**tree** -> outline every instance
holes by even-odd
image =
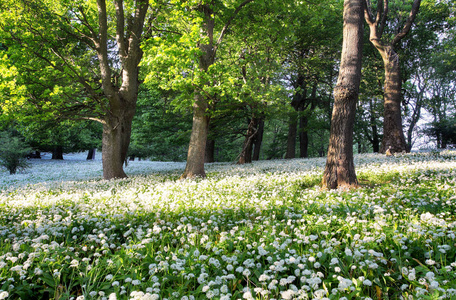
[[[181,178],[205,177],[204,163],[209,122],[220,103],[233,101],[237,101],[246,93],[240,92],[242,85],[238,85],[239,81],[239,66],[231,61],[226,61],[224,55],[227,36],[231,35],[236,20],[240,12],[250,5],[254,0],[233,1],[219,0],[209,0],[196,3],[192,1],[185,2],[168,12],[167,20],[175,20],[162,29],[162,35],[149,40],[145,47],[146,59],[143,65],[149,68],[149,73],[145,80],[150,84],[158,84],[160,88],[173,90],[181,94],[172,102],[180,108],[191,106],[193,110],[193,119],[187,158],[187,165]],[[262,2],[257,5],[268,5]]]
[[[451,50],[454,46],[453,38],[450,34],[454,24],[451,18],[455,3],[448,1],[426,0],[420,4],[420,11],[415,20],[413,28],[404,40],[401,52],[408,60],[402,60],[404,100],[404,128],[406,135],[407,146],[409,151],[422,134],[421,118],[427,116],[424,109],[433,115],[434,121],[438,122],[439,118],[452,110],[451,104],[454,93],[454,74],[455,66],[447,59],[453,55],[448,55],[446,48]]]
[[[11,132],[6,131],[4,132],[0,132],[0,165],[5,167],[11,175],[15,174],[18,170],[25,169],[28,165],[26,159],[27,154],[31,153],[31,148],[26,145],[21,139],[21,138],[12,134]]]
[[[338,80],[334,92],[334,104],[331,122],[330,139],[326,165],[323,176],[322,185],[324,188],[333,189],[340,187],[348,188],[358,184],[356,176],[353,158],[353,129],[361,75],[361,67],[363,36],[363,22],[364,0],[345,0],[343,18],[344,22],[343,33],[343,40],[341,60]]]
[[[148,157],[155,160],[166,161],[184,161],[186,156],[187,148],[189,140],[188,138],[191,128],[191,111],[187,110],[178,111],[174,111],[174,107],[170,103],[176,95],[175,93],[158,89],[147,89],[144,85],[140,90],[138,97],[138,105],[132,128],[132,139],[128,154],[131,160],[135,157],[142,158]]]
[[[402,127],[401,104],[403,99],[401,91],[402,87],[402,83],[399,60],[399,56],[395,49],[399,43],[408,33],[418,12],[420,6],[421,0],[414,0],[409,16],[402,22],[401,17],[389,24],[393,27],[403,26],[398,28],[397,33],[390,38],[385,33],[385,28],[388,24],[388,15],[390,7],[388,0],[378,0],[375,16],[373,13],[369,0],[365,0],[365,11],[364,16],[370,30],[370,35],[369,39],[372,44],[378,51],[383,59],[385,76],[384,87],[384,112],[383,137],[380,151],[383,153],[390,148],[392,152],[401,152],[407,150],[406,143]]]
[[[205,159],[205,151],[208,131],[209,117],[206,111],[209,109],[209,98],[199,91],[195,91],[193,110],[193,122],[187,158],[187,164],[181,178],[191,178],[199,176],[205,177],[204,165]],[[214,40],[215,19],[214,14],[216,14],[214,7],[215,1],[207,4],[203,4],[198,8],[202,15],[203,20],[202,29],[206,39],[206,43],[201,43],[199,47],[201,52],[199,59],[199,70],[206,73],[215,61],[218,48],[223,40],[224,36],[232,21],[243,7],[254,0],[245,0],[237,6],[231,16],[222,27],[217,40]]]
[[[357,138],[358,145],[363,143],[366,139],[371,144],[373,153],[379,153],[382,135],[383,97],[383,75],[382,68],[383,64],[378,59],[378,52],[375,48],[369,47],[364,47],[363,52],[363,61],[362,78],[360,86],[360,94],[355,124],[355,135]]]
[[[294,29],[284,41],[284,66],[288,72],[287,80],[292,88],[290,119],[287,143],[287,152],[284,158],[294,158],[296,154],[296,141],[299,136],[299,143],[300,157],[308,157],[309,135],[309,122],[317,107],[322,107],[326,104],[322,96],[328,89],[327,82],[334,82],[336,73],[334,71],[337,67],[336,59],[339,54],[342,37],[342,25],[339,19],[342,12],[342,3],[332,1],[321,1],[317,4],[304,2],[296,5],[290,11],[290,22]],[[334,38],[328,39],[330,35]],[[339,34],[334,35],[335,31]]]
[[[424,132],[428,135],[435,138],[436,143],[438,149],[443,149],[447,148],[451,143],[453,147],[456,145],[456,115],[452,115],[454,116],[449,116],[444,119],[437,121],[431,123],[427,125],[427,127]]]
[[[149,4],[148,0],[127,1],[117,0],[110,4],[104,0],[78,1],[20,1],[2,0],[0,4],[1,16],[0,28],[2,39],[8,47],[9,59],[12,64],[21,70],[20,75],[24,92],[21,96],[29,99],[39,110],[44,109],[57,116],[69,118],[94,120],[103,124],[102,146],[103,178],[108,179],[126,177],[123,167],[130,140],[132,120],[135,112],[139,83],[139,63],[142,57],[140,45]]]
[[[101,143],[102,128],[101,124],[90,121],[78,121],[78,122],[67,120],[43,120],[39,122],[35,121],[31,118],[27,118],[16,122],[14,126],[17,131],[23,136],[25,140],[35,151],[46,152],[52,152],[52,159],[64,159],[63,154],[66,153],[84,151],[100,147]]]
[[[282,109],[282,101],[285,97],[284,89],[281,82],[283,44],[289,36],[290,29],[285,26],[290,8],[286,5],[274,3],[250,6],[251,9],[244,9],[236,20],[236,26],[232,28],[233,34],[228,37],[226,47],[227,51],[222,52],[228,61],[236,61],[238,68],[232,75],[238,77],[237,83],[238,89],[237,101],[232,104],[235,109],[237,102],[242,106],[241,110],[244,115],[246,128],[242,148],[237,160],[238,164],[250,163],[259,158],[263,140],[265,120]]]

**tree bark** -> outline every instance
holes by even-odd
[[[93,160],[95,159],[96,149],[97,148],[91,148],[93,149],[89,149],[88,154],[86,160]]]
[[[131,105],[130,106],[124,105],[123,108],[124,108],[123,112],[117,112],[117,114],[113,115],[103,124],[102,145],[102,156],[103,174],[105,179],[123,178],[127,177],[123,169],[123,164],[126,162],[127,158],[128,147],[130,142],[132,121],[135,113],[135,106]]]
[[[252,158],[253,142],[256,135],[258,131],[257,127],[258,119],[254,117],[249,120],[249,122],[247,131],[243,145],[243,147],[238,160],[237,164],[253,163],[252,162]]]
[[[208,138],[206,143],[205,158],[205,163],[211,163],[215,162],[215,140],[211,138]]]
[[[308,147],[309,143],[307,127],[308,123],[308,117],[304,115],[303,114],[300,118],[299,127],[299,131],[300,151],[300,157],[303,158],[307,158],[308,156]]]
[[[420,7],[421,0],[414,0],[412,6],[410,13],[402,29],[397,30],[398,33],[394,36],[390,42],[388,43],[383,40],[383,35],[384,29],[387,24],[387,20],[389,9],[389,2],[381,0],[377,1],[377,11],[375,15],[372,12],[367,0],[364,0],[364,18],[369,26],[370,32],[369,40],[381,55],[384,63],[385,72],[384,93],[384,120],[383,137],[380,152],[385,153],[389,148],[391,152],[397,152],[408,151],[402,126],[401,105],[402,101],[401,86],[402,85],[400,72],[399,57],[394,48],[396,44],[408,34]]]
[[[353,158],[353,129],[361,75],[361,67],[363,36],[363,22],[364,0],[345,0],[343,17],[344,21],[343,34],[343,41],[341,62],[337,84],[334,90],[334,104],[330,132],[330,137],[327,160],[322,183],[323,188],[332,189],[340,187],[347,188],[357,186],[358,182],[356,176]]]
[[[252,159],[253,161],[257,161],[260,159],[260,155],[263,138],[264,132],[264,118],[263,120],[262,118],[258,120],[257,133],[254,138],[253,144],[254,146],[253,156]]]
[[[297,123],[296,116],[291,114],[290,118],[288,131],[287,142],[287,149],[285,157],[285,159],[291,159],[295,158],[296,148],[297,128]]]
[[[195,102],[193,106],[193,118],[192,129],[188,151],[186,167],[180,179],[202,177],[206,176],[204,168],[205,156],[205,151],[208,133],[209,119],[207,115],[208,103],[204,96],[197,94],[195,97]]]
[[[63,146],[57,146],[53,149],[52,154],[52,158],[50,159],[57,160],[63,160]]]
[[[405,151],[407,150],[405,138],[403,131],[401,110],[402,96],[401,90],[402,84],[400,72],[399,59],[398,55],[390,46],[383,48],[386,50],[379,50],[384,61],[385,74],[384,91],[384,117],[383,130],[384,132],[380,152],[385,153],[389,148],[392,153]]]

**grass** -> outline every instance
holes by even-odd
[[[361,187],[350,191],[323,191],[319,187],[325,159],[300,159],[259,162],[249,165],[216,164],[207,166],[208,179],[177,181],[184,166],[180,164],[160,164],[144,161],[130,163],[126,171],[131,177],[124,180],[105,181],[100,179],[100,162],[72,161],[65,162],[37,161],[27,173],[10,176],[5,172],[0,173],[0,299],[198,299],[345,299],[456,299],[456,231],[456,152],[411,154],[393,158],[373,154],[356,156],[355,164]]]

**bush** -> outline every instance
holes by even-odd
[[[6,168],[11,174],[15,174],[19,170],[24,169],[28,166],[26,156],[30,153],[32,149],[26,145],[24,143],[20,138],[11,134],[7,132],[0,132],[0,165]]]

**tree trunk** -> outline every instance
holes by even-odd
[[[423,100],[424,88],[423,88],[416,99],[416,104],[413,110],[409,127],[407,131],[407,152],[410,152],[413,146],[413,139],[412,141],[413,136],[413,132],[415,128],[415,127],[420,119],[421,113],[421,109],[423,104]]]
[[[371,126],[372,130],[372,134],[373,134],[372,138],[372,142],[373,152],[375,153],[379,153],[380,151],[380,146],[379,148],[380,141],[379,137],[378,130],[377,126],[375,124]]]
[[[41,159],[41,155],[40,151],[35,151],[35,153],[32,153],[27,156],[28,158],[32,158]]]
[[[199,89],[195,89],[195,95],[193,109],[193,118],[192,129],[188,151],[186,167],[180,179],[202,177],[206,176],[204,168],[206,144],[207,141],[209,121],[210,119],[208,115],[209,103],[208,101]],[[215,59],[214,37],[213,33],[215,25],[214,17],[214,13],[210,7],[206,5],[201,5],[199,8],[204,15],[203,30],[204,35],[208,38],[208,42],[199,46],[201,53],[199,57],[199,69],[203,72],[207,72],[210,66],[214,63]]]
[[[308,156],[308,146],[309,142],[308,135],[307,127],[308,123],[308,119],[307,116],[302,116],[300,117],[299,128],[300,151],[300,157],[303,158],[307,158]]]
[[[57,146],[53,149],[52,154],[52,158],[50,159],[57,160],[63,160],[63,146]]]
[[[257,130],[257,134],[255,135],[253,143],[254,145],[254,150],[252,159],[253,161],[257,161],[260,159],[260,155],[261,147],[263,139],[264,131],[264,119],[259,119],[258,122]]]
[[[384,61],[385,74],[384,93],[384,121],[382,145],[380,151],[384,154],[389,148],[392,153],[405,151],[407,150],[405,138],[403,132],[401,111],[402,95],[401,91],[402,83],[400,73],[399,58],[398,56],[391,47],[387,46],[384,51],[380,51]]]
[[[97,148],[93,148],[89,150],[88,153],[87,158],[85,159],[89,160],[93,160],[95,159],[96,149]]]
[[[206,143],[205,158],[205,162],[207,163],[211,163],[215,162],[215,140],[211,138],[208,138]]]
[[[287,140],[287,150],[286,152],[285,159],[291,159],[295,158],[296,148],[297,128],[297,122],[296,117],[293,113],[290,117]]]
[[[124,110],[118,113],[117,117],[112,116],[103,124],[102,145],[102,155],[103,175],[104,179],[108,179],[123,178],[127,177],[123,169],[123,165],[126,161],[128,148],[130,141],[132,120],[135,113],[135,107],[127,106],[123,106]]]
[[[252,162],[252,155],[253,141],[257,133],[257,121],[259,120],[254,117],[250,119],[242,150],[239,156],[239,158],[237,164],[241,164],[250,163]]]
[[[377,1],[377,12],[374,14],[371,10],[370,1],[364,0],[365,8],[364,17],[370,29],[369,40],[379,52],[383,59],[385,71],[384,96],[384,123],[382,144],[380,150],[383,154],[389,149],[392,153],[406,151],[407,148],[402,126],[401,107],[402,98],[401,89],[402,82],[400,73],[399,58],[398,54],[394,51],[394,46],[408,34],[420,7],[421,0],[414,0],[412,6],[410,13],[402,27],[395,30],[390,30],[397,32],[390,42],[386,42],[383,36],[384,30],[387,25],[388,10],[389,2]]]
[[[108,26],[108,14],[105,0],[97,0],[99,23],[99,27],[96,40],[93,40],[99,62],[103,92],[109,102],[109,106],[103,119],[102,150],[103,179],[123,178],[127,177],[123,169],[123,165],[126,161],[128,148],[130,142],[132,121],[135,114],[139,84],[139,66],[143,53],[140,47],[146,14],[149,6],[149,0],[135,1],[135,9],[133,14],[124,11],[124,4],[122,0],[114,1],[116,13],[116,35],[118,61],[121,66],[121,80],[117,79],[111,68],[111,60],[108,48],[109,41]]]
[[[341,62],[337,84],[334,90],[334,103],[330,133],[330,137],[327,160],[322,183],[323,188],[334,189],[340,187],[347,188],[357,186],[358,182],[356,176],[353,158],[353,130],[361,73],[361,65],[363,38],[363,18],[364,4],[363,0],[344,0],[344,14],[343,41]]]
[[[193,106],[193,120],[192,129],[188,151],[186,167],[182,176],[181,179],[189,178],[202,177],[206,176],[204,168],[205,156],[205,151],[207,139],[209,122],[209,118],[206,111],[208,107],[207,100],[201,95],[197,94],[195,97],[195,102]]]

